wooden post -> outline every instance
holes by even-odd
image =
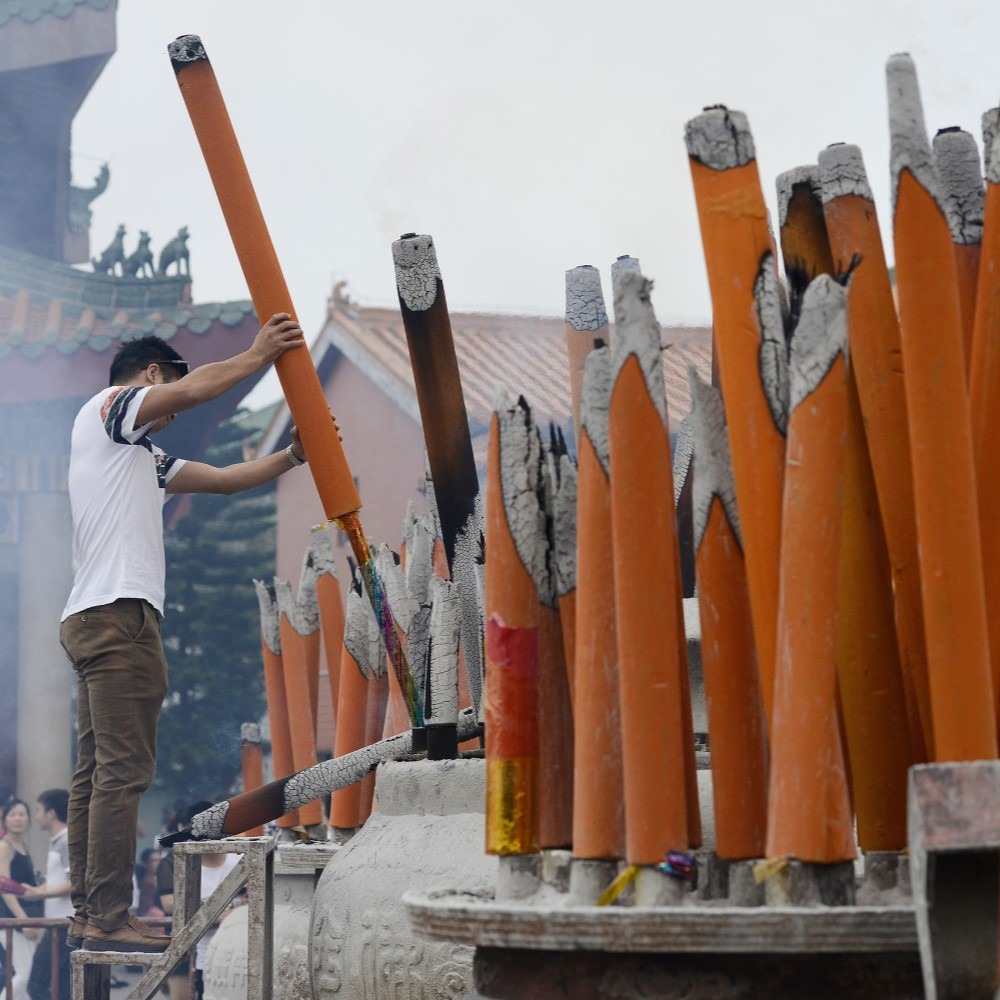
[[[982,556],[959,299],[951,234],[939,200],[937,177],[926,135],[914,63],[907,55],[892,56],[887,66],[894,203],[894,239],[919,546],[935,753],[937,761],[987,759],[997,755],[996,721],[991,685]]]
[[[788,453],[782,521],[781,578],[774,710],[772,718],[767,855],[812,863],[829,864],[851,860],[856,854],[843,751],[836,713],[836,606],[841,506],[839,501],[844,459],[846,408],[846,289],[824,274],[812,281],[803,299],[801,316],[791,342]]]
[[[773,698],[779,580],[777,554],[780,550],[787,405],[786,348],[776,265],[750,130],[745,114],[719,107],[709,109],[686,125],[686,139],[712,298],[714,337],[732,452],[734,478],[743,536],[748,582],[765,713],[770,721]]]
[[[895,620],[908,720],[910,760],[926,761],[932,735],[915,512],[912,484],[912,468],[903,367],[899,364],[902,348],[896,311],[876,211],[859,148],[838,143],[821,152],[819,158],[827,230],[838,269],[846,271],[854,261],[848,300],[850,368],[858,393],[890,561],[895,603]]]
[[[767,736],[756,658],[730,453],[721,396],[717,388],[702,383],[693,367],[689,370],[694,420],[694,453],[693,512],[703,669],[711,746],[717,857],[728,861],[763,857],[765,851],[768,761]]]

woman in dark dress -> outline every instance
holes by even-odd
[[[5,833],[0,840],[0,875],[28,885],[36,885],[34,868],[24,840],[30,825],[30,812],[26,803],[16,798],[6,802],[0,815]],[[27,1000],[27,988],[35,945],[41,934],[40,929],[27,928],[14,931],[12,949],[6,960],[13,963],[12,998],[7,998],[4,991],[0,991],[0,1000]],[[0,894],[0,916],[22,918],[41,916],[43,903],[39,901],[26,901],[13,894]]]

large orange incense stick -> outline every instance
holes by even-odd
[[[538,434],[523,398],[511,406],[502,390],[493,409],[487,464],[486,544],[487,554],[485,587],[487,664],[485,705],[487,739],[486,852],[503,856],[533,853],[538,850],[538,780],[539,762],[538,699],[538,637],[539,603],[535,580],[541,552],[542,513],[538,503],[540,464]]]
[[[855,379],[850,365],[847,372],[847,407],[837,607],[837,654],[838,694],[844,744],[848,751],[848,773],[858,821],[859,840],[864,850],[899,850],[906,842],[906,779],[910,758],[908,725],[896,636],[891,575]],[[820,168],[812,164],[784,174],[778,179],[780,235],[786,270],[797,281],[796,275],[834,274],[834,264],[823,211]]]
[[[565,272],[566,306],[565,310],[566,338],[575,437],[579,441],[581,397],[586,359],[597,342],[610,343],[609,324],[602,290],[599,270],[591,265],[581,265]]]
[[[973,354],[970,379],[970,408],[983,552],[984,581],[988,608],[1000,608],[1000,464],[995,460],[1000,451],[1000,340],[995,333],[1000,327],[1000,179],[1000,148],[994,140],[999,108],[984,115],[984,132],[986,136],[987,183],[985,201],[985,216],[978,293],[974,322]],[[989,619],[989,640],[995,712],[1000,726],[1000,614],[993,613]]]
[[[575,774],[574,785],[573,850],[576,858],[619,859],[624,856],[624,801],[616,791],[623,783],[617,641],[614,602],[614,568],[611,529],[611,502],[607,421],[611,386],[611,349],[604,347],[591,352],[585,365],[578,444],[578,527],[577,650],[574,689]]]
[[[938,199],[937,179],[926,135],[914,63],[907,54],[892,57],[887,65],[894,197],[894,239],[919,546],[935,759],[941,761],[990,759],[997,755],[997,740],[990,672],[982,556],[960,310],[953,248],[948,224]]]
[[[555,545],[554,507],[556,484],[553,466],[562,456],[547,449],[542,457],[542,469],[545,530],[544,542],[548,550],[548,571],[535,579],[539,595],[538,630],[538,717],[545,724],[539,726],[539,846],[543,849],[569,848],[572,842],[574,725],[570,697],[568,674],[558,602]]]
[[[971,134],[957,127],[940,129],[934,138],[932,148],[935,168],[939,179],[942,205],[947,219],[954,247],[958,291],[967,372],[971,361],[974,320],[981,249],[984,206],[984,187],[979,155],[975,140]]]
[[[717,388],[703,384],[692,366],[689,373],[694,413],[694,471],[693,494],[694,532],[701,632],[701,649],[711,746],[717,856],[730,861],[764,856],[767,812],[767,741],[739,525],[721,394]]]
[[[286,777],[295,772],[289,719],[289,712],[282,659],[280,617],[273,588],[255,580],[261,620],[261,634],[268,716],[271,738],[272,766],[276,778]],[[278,819],[278,826],[289,828],[299,825],[299,815],[295,812]]]
[[[751,134],[744,114],[715,107],[687,123],[686,139],[712,298],[714,337],[722,390],[728,415],[728,425],[765,712],[769,718],[772,704],[778,597],[778,565],[787,411],[786,351],[776,267]]]
[[[577,469],[571,457],[564,451],[556,456],[557,486],[554,504],[555,526],[555,557],[556,591],[571,705],[575,696],[575,668],[577,581]]]
[[[294,772],[301,771],[317,764],[309,673],[309,656],[306,644],[309,627],[287,581],[276,579],[275,585],[280,621],[281,644],[286,695],[288,703],[290,731]],[[305,804],[299,811],[300,824],[313,827],[322,821],[320,802]]]
[[[340,675],[338,710],[338,723],[335,742],[335,757],[342,757],[365,746],[365,726],[369,684],[366,671],[369,654],[369,646],[366,608],[360,593],[360,581],[355,580],[348,595]],[[360,784],[355,784],[332,792],[330,826],[344,830],[354,830],[359,824]]]
[[[819,154],[827,234],[839,269],[847,270],[854,261],[848,303],[851,374],[856,383],[890,559],[895,603],[895,619],[909,724],[911,760],[917,763],[926,760],[932,734],[926,659],[907,410],[898,322],[878,221],[860,150],[854,145],[835,144]]]
[[[334,722],[336,727],[339,689],[340,664],[344,630],[344,613],[342,596],[336,572],[331,541],[325,531],[314,532],[310,545],[317,574],[316,584],[320,618],[322,643],[326,665]]]
[[[295,316],[294,307],[212,66],[199,36],[189,35],[178,38],[168,46],[170,59],[220,204],[257,313],[261,320],[281,311]],[[276,361],[275,367],[304,447],[326,517],[337,521],[349,537],[392,664],[404,692],[413,726],[422,726],[421,707],[371,555],[358,513],[361,502],[320,382],[308,350],[290,350]]]
[[[260,733],[260,726],[256,723],[245,723],[241,728],[241,766],[243,790],[247,792],[261,788],[263,784],[263,757]],[[263,824],[246,831],[246,836],[253,837],[264,836]]]
[[[767,855],[820,863],[838,863],[855,857],[853,826],[836,705],[836,629],[841,507],[840,498],[846,426],[846,357],[847,342],[845,289],[824,274],[813,281],[804,295],[800,320],[791,340],[788,454],[782,522],[781,581],[774,709],[772,718]]]
[[[651,285],[639,272],[622,273],[615,290],[616,333],[609,412],[609,439],[617,637],[620,660],[620,686],[626,822],[627,860],[634,865],[651,866],[662,862],[669,851],[686,851],[697,844],[692,816],[687,755],[691,756],[690,776],[694,778],[693,737],[688,737],[684,700],[687,660],[681,600],[671,457],[663,386],[660,333],[649,299]]]

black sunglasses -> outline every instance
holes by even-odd
[[[183,375],[189,373],[190,369],[189,363],[183,360],[164,360],[156,362],[158,365],[171,364],[179,367],[182,369]]]

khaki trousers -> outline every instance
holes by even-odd
[[[76,670],[78,686],[78,762],[71,784],[68,814],[71,896],[77,918],[89,920],[104,931],[111,931],[126,923],[132,899],[139,799],[154,777],[157,724],[161,706],[167,690],[167,665],[162,645],[158,612],[143,599],[125,598],[69,616],[62,624],[59,637]]]

